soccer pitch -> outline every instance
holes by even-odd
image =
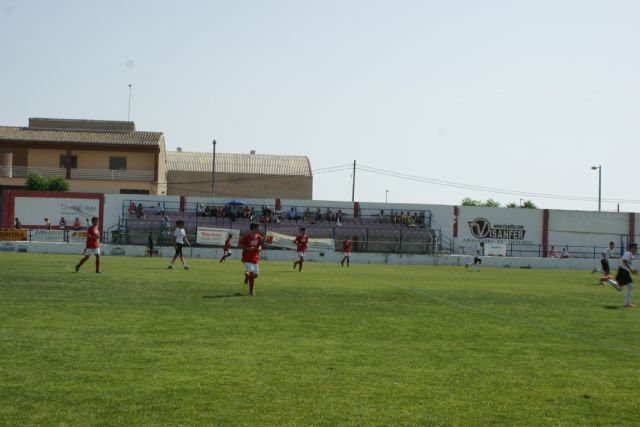
[[[0,253],[0,425],[117,425],[418,425],[638,425],[639,401],[640,311],[622,308],[624,294],[597,284],[597,276],[583,271],[501,269],[468,270],[449,267],[357,265],[306,263],[303,273],[292,270],[292,263],[262,262],[255,297],[246,296],[242,265],[235,256],[222,265],[215,260],[189,260],[192,270],[167,270],[167,258],[103,257],[103,275],[93,274],[93,258],[75,275],[72,268],[81,256]]]

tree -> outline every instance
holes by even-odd
[[[518,204],[514,202],[511,202],[506,205],[507,208],[517,208],[518,206]]]
[[[27,175],[25,185],[26,189],[32,191],[47,191],[48,185],[47,179],[40,174],[36,172],[32,172]]]
[[[47,191],[52,191],[65,192],[69,191],[70,187],[69,182],[64,179],[65,178],[59,177],[52,177],[48,179]]]
[[[47,178],[36,172],[32,172],[27,176],[25,184],[26,189],[32,191],[53,191],[64,192],[69,191],[70,187],[69,183],[64,178],[60,177],[55,177]]]
[[[466,198],[464,198],[461,202],[461,206],[480,206],[482,202],[478,200],[474,200],[468,197]]]
[[[488,207],[500,207],[501,205],[501,203],[492,199],[488,199],[488,200],[481,205],[481,206]]]
[[[534,209],[538,208],[537,207],[534,202],[530,200],[523,201],[522,208]]]

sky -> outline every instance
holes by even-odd
[[[352,168],[356,161],[355,200],[363,202],[458,204],[464,197],[505,203],[531,200],[540,208],[587,210],[598,209],[598,171],[590,166],[602,166],[602,211],[640,211],[640,195],[637,190],[637,137],[640,133],[640,55],[640,2],[633,0],[421,0],[348,0],[72,1],[0,0],[0,126],[27,126],[29,117],[127,120],[131,85],[130,117],[138,130],[164,132],[168,150],[210,151],[215,138],[217,152],[308,156],[314,173],[313,199],[347,201],[352,199]]]

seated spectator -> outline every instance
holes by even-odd
[[[155,212],[156,216],[163,216],[165,211],[164,206],[161,205],[159,201],[155,209]]]
[[[550,250],[549,249],[548,257],[553,258],[557,258],[557,253],[555,247],[552,246]]]
[[[82,225],[81,221],[80,221],[79,217],[75,217],[74,221],[72,225],[72,229],[76,231],[81,229]]]
[[[199,203],[197,207],[197,211],[199,216],[205,217],[206,215],[205,209],[203,204],[201,203]]]
[[[335,215],[336,222],[342,222],[342,218],[343,214],[340,208],[337,213]]]
[[[50,230],[51,230],[51,223],[48,218],[44,218],[44,225],[45,229]]]
[[[65,217],[61,217],[60,221],[59,222],[59,229],[61,230],[65,230],[66,228],[66,222],[64,218]]]
[[[297,222],[299,218],[296,211],[294,207],[291,207],[290,210],[287,215],[288,219],[289,223],[290,222],[293,220],[295,220]]]
[[[242,211],[242,215],[244,219],[250,219],[252,215],[252,208],[249,208],[249,206],[245,206]]]
[[[128,210],[128,212],[132,214],[137,214],[137,207],[135,201],[131,201]]]
[[[251,207],[250,211],[250,215],[249,219],[252,220],[256,217],[255,211],[254,207]]]
[[[308,222],[310,217],[310,211],[308,207],[307,207],[304,212],[303,215],[303,220],[306,222]]]
[[[385,221],[385,217],[384,210],[381,210],[379,216],[379,221],[380,223],[384,223]]]
[[[562,251],[561,256],[559,257],[563,258],[561,259],[570,258],[570,256],[568,252],[567,248],[563,248]]]
[[[171,224],[170,219],[167,215],[165,215],[162,220],[161,223],[161,227],[164,228],[170,229],[171,228]]]
[[[315,215],[315,220],[321,222],[323,217],[320,208],[317,208]]]
[[[19,229],[23,228],[21,226],[21,222],[20,222],[19,218],[16,217],[15,220],[15,229]]]
[[[220,206],[218,207],[216,207],[216,216],[219,218],[223,218],[225,215],[225,211],[224,207]]]

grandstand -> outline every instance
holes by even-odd
[[[343,212],[339,209],[329,206],[323,208],[298,206],[306,213],[289,219],[286,206],[281,212],[264,211],[265,206],[245,205],[241,207],[229,205],[200,207],[196,204],[192,203],[181,210],[179,205],[162,202],[151,203],[151,206],[161,203],[162,209],[148,212],[142,217],[128,210],[132,200],[124,200],[122,206],[122,215],[118,226],[111,230],[110,237],[112,243],[125,244],[146,244],[149,232],[153,232],[158,245],[172,245],[175,220],[181,218],[185,220],[185,228],[189,240],[195,244],[197,227],[207,227],[240,230],[241,233],[247,230],[251,221],[260,222],[263,234],[270,231],[288,235],[296,235],[301,226],[305,227],[310,237],[319,238],[331,238],[335,240],[337,252],[341,250],[341,242],[348,236],[352,238],[354,252],[421,254],[453,254],[453,245],[450,239],[444,236],[430,211],[415,212],[411,217],[418,218],[415,223],[394,219],[400,216],[390,211],[385,215],[365,213]],[[322,214],[316,217],[318,208]]]

